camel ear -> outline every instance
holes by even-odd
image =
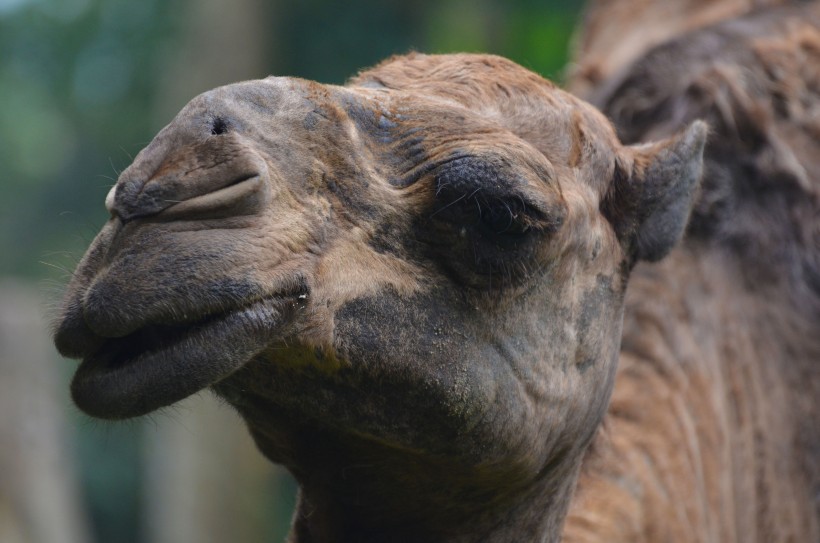
[[[681,134],[655,143],[625,147],[616,169],[614,180],[602,204],[602,210],[613,225],[622,244],[632,250],[636,259],[651,261],[657,261],[664,257],[681,238],[687,223],[701,175],[704,147],[707,135],[707,125],[701,121],[696,121]]]

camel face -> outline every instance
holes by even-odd
[[[369,74],[383,82],[401,62],[428,64],[446,76],[419,75],[432,86],[425,92],[399,83],[336,87],[279,77],[227,86],[196,97],[122,173],[106,202],[112,216],[82,261],[68,289],[56,335],[57,347],[66,355],[83,359],[71,387],[80,408],[97,417],[122,418],[145,414],[210,386],[241,411],[264,453],[298,473],[330,472],[369,446],[425,457],[458,459],[448,466],[490,466],[479,483],[522,485],[559,458],[577,458],[606,409],[619,344],[623,293],[633,260],[661,258],[681,235],[699,172],[705,128],[698,125],[679,138],[634,149],[620,146],[602,116],[513,63],[477,56],[483,71],[500,62],[495,81],[481,72],[470,82],[472,57],[415,57],[394,60]],[[503,100],[470,106],[449,90],[472,84],[501,89],[506,77],[511,89]],[[518,131],[505,114],[512,109],[533,126]],[[467,70],[457,81],[446,75],[448,65]],[[317,439],[334,454],[316,451]]]

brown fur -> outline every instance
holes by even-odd
[[[660,138],[696,118],[708,119],[712,129],[706,151],[703,186],[684,245],[660,265],[636,267],[627,296],[622,352],[610,410],[585,465],[565,529],[565,541],[772,542],[820,541],[820,427],[817,423],[820,388],[820,228],[820,16],[815,6],[766,10],[685,35],[652,51],[597,93],[599,105],[613,120],[626,141]]]
[[[565,541],[817,541],[820,452],[817,417],[820,304],[820,175],[817,116],[820,52],[816,7],[767,11],[682,36],[633,63],[613,48],[618,71],[592,94],[627,142],[666,138],[661,143],[623,147],[598,112],[509,61],[485,56],[400,56],[358,76],[345,88],[281,78],[220,88],[195,99],[124,172],[107,203],[113,217],[84,258],[68,290],[55,339],[62,353],[84,358],[72,387],[79,406],[97,416],[119,418],[143,414],[209,386],[239,410],[264,454],[290,468],[303,487],[292,541],[556,541],[579,469],[581,481],[564,529]],[[624,303],[622,295],[634,263],[661,259],[680,236],[693,196],[704,127],[671,138],[698,117],[712,124],[704,182],[684,244],[663,262],[637,264]],[[650,43],[706,23],[685,17],[648,41],[626,47],[638,58]],[[627,309],[614,391],[622,306]],[[611,390],[612,403],[596,435]]]
[[[509,61],[494,56],[411,56],[393,58],[338,88],[286,77],[220,87],[193,100],[124,171],[106,202],[112,216],[81,263],[68,289],[54,339],[62,353],[83,359],[71,386],[75,402],[93,416],[121,418],[144,414],[210,386],[240,412],[264,455],[292,470],[302,488],[292,541],[557,541],[584,451],[606,410],[620,342],[623,293],[634,262],[661,259],[682,236],[699,177],[706,126],[697,122],[680,134],[651,145],[621,146],[608,122],[595,109]]]
[[[667,41],[717,22],[734,18],[757,9],[799,2],[796,0],[594,0],[587,3],[583,22],[574,39],[573,58],[568,75],[568,89],[575,94],[587,99],[606,82],[615,77],[652,48]]]

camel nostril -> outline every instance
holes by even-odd
[[[228,128],[227,123],[221,117],[217,117],[212,121],[211,132],[212,135],[221,135],[227,132]]]

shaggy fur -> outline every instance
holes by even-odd
[[[587,3],[582,24],[574,37],[573,60],[568,69],[568,89],[575,94],[586,99],[603,84],[620,74],[652,48],[665,42],[709,25],[740,16],[756,9],[781,5],[798,4],[801,0],[593,0]]]
[[[592,94],[627,142],[670,135],[692,119],[706,119],[712,128],[706,150],[703,184],[684,245],[660,265],[636,267],[628,293],[622,351],[611,407],[581,474],[579,489],[565,528],[566,542],[775,542],[820,541],[820,427],[817,423],[820,392],[820,187],[820,12],[817,5],[765,10],[683,36],[652,51]]]

